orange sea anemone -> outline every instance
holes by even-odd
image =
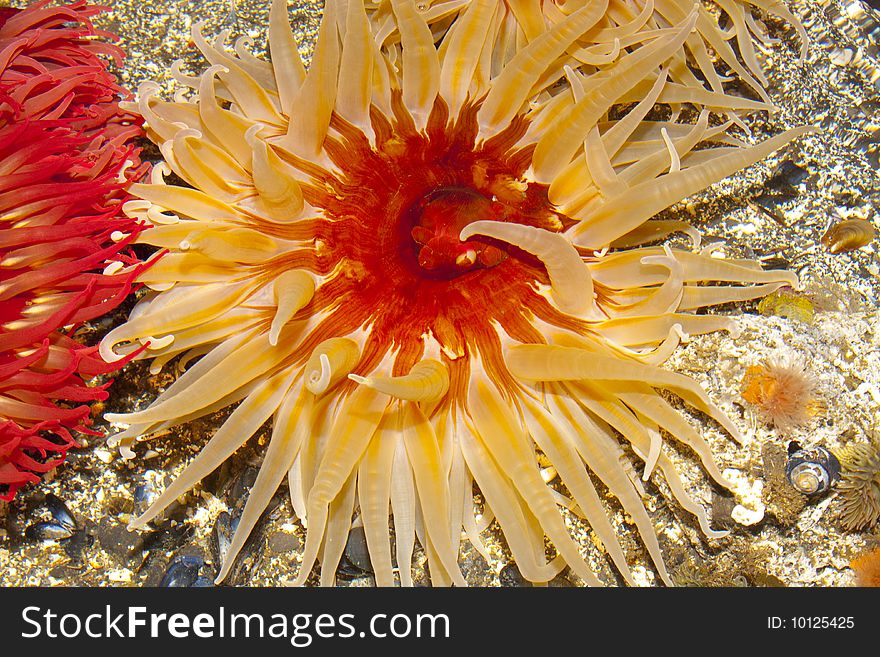
[[[865,587],[880,587],[880,548],[875,548],[860,555],[850,563],[850,567],[854,570],[856,577],[856,586]]]
[[[161,101],[152,82],[140,87],[137,108],[168,163],[155,167],[152,184],[135,184],[127,212],[153,226],[137,239],[162,249],[154,265],[138,278],[151,290],[100,345],[104,358],[121,358],[146,345],[155,370],[177,356],[187,370],[146,409],[106,418],[129,426],[111,440],[131,457],[133,441],[237,403],[234,411],[192,462],[132,527],[142,527],[222,462],[272,417],[272,438],[218,579],[222,579],[286,474],[293,508],[307,530],[298,584],[304,583],[319,560],[321,584],[332,584],[354,515],[362,524],[378,585],[395,583],[388,516],[392,516],[399,582],[412,585],[411,561],[416,537],[425,550],[434,584],[465,584],[457,562],[462,532],[481,551],[480,529],[495,517],[524,578],[545,583],[567,565],[590,585],[600,583],[566,525],[564,507],[586,519],[626,583],[634,580],[601,498],[605,488],[633,520],[663,582],[670,582],[652,523],[627,464],[632,454],[644,462],[643,480],[661,472],[675,498],[713,536],[705,510],[689,496],[663,446],[666,437],[690,446],[714,482],[727,485],[704,438],[660,393],[670,391],[738,437],[736,428],[693,380],[658,367],[685,336],[731,327],[731,318],[687,311],[759,297],[797,280],[790,271],[763,271],[757,262],[713,257],[713,248],[638,247],[679,230],[697,234],[681,221],[646,221],[658,211],[765,157],[804,131],[799,128],[750,147],[727,133],[739,110],[766,108],[766,104],[676,81],[679,53],[704,14],[688,11],[670,27],[648,21],[601,66],[580,62],[567,54],[608,15],[604,3],[571,3],[577,10],[510,39],[496,39],[507,8],[540,3],[473,0],[442,31],[425,20],[430,3],[388,2],[399,44],[385,44],[362,1],[327,2],[310,68],[302,65],[283,0],[274,0],[269,17],[271,63],[251,56],[243,39],[229,52],[221,39],[209,44],[196,25],[192,39],[211,65],[198,77],[172,69],[191,94]],[[537,453],[558,472],[560,484],[544,483]],[[656,111],[658,104],[695,107],[670,116]],[[475,517],[473,481],[485,502],[480,520]],[[164,184],[171,170],[192,187]],[[729,120],[713,121],[707,104]]]
[[[742,398],[751,404],[760,419],[783,431],[787,431],[807,425],[824,409],[824,404],[817,394],[817,382],[802,360],[783,358],[768,360],[760,364],[748,367],[742,382]]]
[[[138,266],[125,249],[140,228],[120,211],[128,182],[144,172],[131,139],[141,133],[139,119],[119,109],[118,101],[126,93],[108,71],[104,57],[121,58],[121,52],[88,22],[100,9],[80,1],[63,7],[49,7],[47,2],[39,2],[26,9],[0,8],[0,499],[11,499],[19,487],[58,465],[74,442],[71,430],[85,431],[90,423],[87,402],[107,397],[104,387],[88,387],[83,380],[116,369],[100,359],[96,348],[83,346],[60,329],[100,316],[118,305],[130,291]]]

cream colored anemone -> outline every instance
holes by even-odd
[[[770,100],[764,89],[767,84],[758,55],[759,51],[772,48],[776,43],[758,16],[768,16],[784,21],[796,31],[800,39],[800,58],[804,61],[807,50],[807,34],[799,19],[779,0],[716,0],[711,3],[700,3],[693,0],[502,0],[483,2],[476,0],[420,0],[415,7],[429,24],[436,41],[442,36],[452,21],[465,9],[477,4],[485,13],[484,24],[490,43],[494,44],[492,56],[502,66],[523,46],[586,6],[602,12],[602,18],[577,37],[545,72],[544,76],[561,77],[563,64],[592,73],[612,65],[635,46],[646,42],[658,30],[668,30],[685,21],[692,12],[697,11],[695,29],[669,60],[670,77],[677,85],[667,85],[660,102],[674,103],[699,98],[707,104],[705,90],[722,93],[728,80],[743,81],[766,102]],[[399,56],[401,38],[391,0],[368,0],[366,4],[377,40],[392,58]],[[645,92],[648,88],[643,84],[635,90]]]
[[[705,440],[660,394],[670,391],[736,436],[736,428],[693,380],[659,367],[683,337],[730,327],[729,317],[688,312],[721,303],[757,298],[797,279],[786,271],[765,271],[755,262],[712,257],[711,251],[638,246],[690,227],[677,221],[645,221],[661,209],[766,156],[803,131],[793,130],[755,146],[742,145],[697,104],[692,123],[646,118],[671,88],[666,64],[692,35],[698,13],[643,37],[602,72],[590,75],[566,66],[562,85],[547,70],[607,15],[600,4],[585,6],[497,56],[490,24],[505,5],[474,0],[438,42],[412,0],[390,2],[401,47],[394,58],[383,50],[361,1],[328,2],[310,68],[302,66],[283,0],[274,1],[268,21],[272,64],[249,55],[243,40],[231,51],[193,31],[193,40],[211,65],[199,76],[176,75],[193,90],[190,99],[160,100],[153,84],[141,86],[137,107],[166,160],[149,184],[134,185],[128,211],[153,226],[139,240],[163,249],[141,280],[150,290],[124,323],[102,341],[102,355],[113,360],[145,345],[155,371],[177,356],[186,371],[145,410],[107,418],[130,426],[112,439],[129,453],[133,441],[235,404],[235,409],[191,464],[133,526],[142,527],[220,464],[271,418],[272,437],[218,580],[222,578],[286,474],[294,512],[308,530],[297,585],[305,582],[319,560],[321,584],[331,584],[353,520],[362,523],[378,585],[393,585],[395,560],[401,584],[412,584],[411,563],[416,538],[424,548],[434,584],[465,584],[457,562],[462,534],[485,553],[479,534],[496,518],[522,574],[534,583],[550,581],[566,564],[590,585],[600,583],[565,524],[568,511],[586,520],[626,583],[634,581],[602,500],[606,489],[632,519],[664,583],[670,581],[630,460],[643,461],[643,481],[662,473],[674,497],[714,537],[704,509],[689,496],[663,447],[669,438],[689,447],[715,482],[726,485]],[[741,98],[711,91],[711,105],[727,111],[753,107]],[[193,187],[165,185],[163,176],[169,169]],[[473,481],[486,501],[481,516],[475,516]],[[559,474],[545,483],[537,454]]]

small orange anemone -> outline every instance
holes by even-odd
[[[412,0],[391,0],[389,15],[400,42],[388,46],[360,1],[327,2],[311,66],[305,69],[289,28],[285,0],[274,1],[268,23],[272,63],[251,56],[242,40],[230,54],[220,41],[208,43],[196,25],[192,39],[211,64],[199,77],[173,70],[192,95],[164,102],[151,82],[141,87],[137,107],[165,158],[150,184],[135,185],[128,213],[154,226],[138,237],[164,253],[139,279],[152,290],[100,346],[105,358],[120,358],[146,345],[155,371],[177,356],[188,369],[146,409],[107,418],[130,426],[112,439],[130,456],[133,441],[237,403],[237,407],[196,458],[132,527],[142,527],[231,455],[271,417],[272,437],[218,580],[222,578],[286,474],[294,512],[308,529],[298,583],[304,583],[319,560],[321,584],[331,584],[355,514],[362,522],[378,585],[395,582],[389,524],[393,520],[400,583],[412,584],[411,559],[416,537],[425,550],[434,584],[465,584],[457,562],[462,532],[481,551],[480,531],[495,517],[523,576],[538,583],[550,580],[566,565],[591,585],[601,583],[565,523],[565,508],[586,519],[626,582],[634,582],[593,475],[633,519],[663,582],[670,583],[653,526],[628,465],[631,454],[644,462],[644,480],[661,472],[674,496],[712,537],[706,511],[689,496],[663,446],[667,437],[689,446],[715,482],[727,485],[705,440],[660,394],[669,390],[738,437],[736,428],[692,379],[659,368],[684,336],[729,328],[731,318],[687,311],[764,295],[797,279],[788,271],[764,271],[756,262],[713,257],[713,248],[637,247],[690,227],[678,221],[645,222],[661,209],[770,154],[805,130],[793,130],[751,147],[726,134],[740,109],[762,109],[763,103],[672,82],[681,51],[703,14],[687,12],[670,27],[648,22],[601,70],[566,54],[606,16],[604,6],[588,4],[522,38],[497,41],[508,4],[478,0],[466,5],[438,36]],[[687,103],[697,108],[667,120],[647,117],[656,104]],[[549,486],[540,475],[538,451],[556,468],[562,485]],[[486,501],[481,518],[474,516],[473,481]],[[731,119],[713,123],[700,98]],[[164,184],[170,170],[192,187]]]
[[[825,409],[825,405],[817,395],[817,386],[813,375],[807,371],[806,363],[798,360],[780,359],[771,359],[761,364],[748,367],[742,382],[742,398],[752,405],[761,419],[781,430],[787,431],[807,424]]]
[[[856,579],[856,585],[862,587],[880,587],[880,548],[875,548],[860,555],[850,563],[850,567],[855,571]]]

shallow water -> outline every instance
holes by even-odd
[[[756,303],[729,309],[742,316],[738,333],[700,336],[678,350],[667,366],[697,379],[744,433],[747,445],[739,447],[713,427],[701,427],[720,463],[737,483],[736,498],[721,498],[709,488],[704,474],[688,454],[672,453],[687,486],[712,513],[714,523],[733,529],[726,539],[707,541],[692,517],[676,506],[664,484],[650,485],[649,506],[673,580],[684,585],[841,586],[854,582],[849,562],[864,549],[877,545],[879,528],[863,532],[842,532],[834,494],[805,500],[788,515],[773,491],[772,449],[784,450],[789,440],[836,449],[851,442],[866,442],[880,427],[880,343],[880,262],[876,241],[850,253],[830,254],[819,242],[831,222],[859,216],[878,224],[880,145],[880,18],[863,3],[830,1],[797,3],[794,7],[812,41],[806,65],[798,63],[796,35],[779,22],[769,24],[781,42],[764,54],[770,95],[779,110],[770,117],[758,116],[748,125],[757,140],[797,125],[817,125],[822,132],[799,140],[767,160],[716,185],[665,213],[695,223],[707,242],[722,241],[725,255],[779,262],[796,271],[816,313],[809,322],[758,312]],[[268,436],[265,429],[177,505],[154,533],[127,533],[125,523],[194,456],[217,421],[208,417],[137,447],[138,459],[126,462],[95,437],[73,453],[48,484],[23,490],[13,504],[0,507],[0,585],[157,585],[183,556],[204,561],[207,575],[218,564]],[[192,71],[200,60],[187,32],[193,23],[204,19],[206,35],[224,29],[263,44],[268,3],[260,1],[152,2],[148,8],[133,0],[117,0],[102,25],[120,34],[129,56],[121,79],[133,90],[141,81],[156,80],[171,91],[170,63],[181,56]],[[739,388],[747,367],[781,355],[802,359],[815,377],[826,410],[809,426],[784,433],[762,423],[742,399]],[[295,573],[303,540],[283,485],[226,581],[240,585],[273,585]],[[517,585],[518,578],[496,526],[484,535],[493,559],[488,563],[467,545],[460,560],[468,582],[479,585]],[[123,412],[142,407],[173,379],[164,373],[153,377],[142,363],[121,372],[103,411]],[[43,500],[48,492],[63,499],[80,528],[71,537],[40,542],[27,537],[25,528],[50,519]],[[619,510],[612,519],[638,583],[652,585],[658,580],[629,519]],[[595,547],[587,525],[572,516],[569,523],[600,577],[612,584],[620,579]],[[372,577],[362,566],[362,547],[352,542],[340,572],[341,585],[369,585]],[[306,1],[291,11],[295,27],[308,42],[315,35],[321,10]],[[558,584],[580,583],[574,575],[560,578]],[[106,331],[107,323],[95,327],[95,336]],[[428,582],[421,568],[418,581]]]

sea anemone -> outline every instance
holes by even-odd
[[[96,347],[85,347],[60,329],[98,317],[118,305],[130,291],[138,267],[125,250],[140,228],[120,211],[128,181],[144,173],[131,139],[141,133],[139,118],[122,111],[117,103],[126,92],[117,85],[102,57],[121,58],[121,53],[89,21],[101,9],[78,2],[62,7],[48,7],[44,1],[25,9],[0,8],[0,499],[11,499],[18,488],[61,463],[68,449],[75,444],[71,430],[86,431],[90,423],[87,402],[106,398],[105,386],[89,387],[83,380],[114,370],[98,356]]]
[[[874,443],[856,443],[848,445],[838,455],[842,468],[841,482],[838,487],[840,503],[840,521],[843,528],[848,531],[864,530],[876,524],[880,518],[880,446],[875,438]]]
[[[850,563],[850,567],[854,570],[856,577],[856,585],[862,587],[880,587],[880,548],[874,548],[873,550],[867,551],[856,558]]]
[[[310,68],[302,65],[283,0],[274,1],[269,16],[270,63],[250,55],[246,39],[236,42],[234,54],[195,27],[191,38],[211,65],[199,77],[172,70],[193,92],[162,101],[153,82],[140,87],[137,107],[167,163],[154,167],[152,184],[134,184],[127,212],[153,226],[137,239],[161,249],[140,280],[151,290],[100,345],[105,359],[121,358],[146,345],[155,371],[177,356],[185,372],[145,409],[106,418],[129,426],[110,439],[131,457],[133,441],[237,403],[235,409],[198,455],[132,527],[142,527],[225,460],[272,417],[271,439],[218,578],[220,582],[286,474],[294,511],[307,530],[298,584],[304,583],[319,560],[321,584],[332,584],[355,512],[362,524],[378,585],[394,584],[389,524],[392,515],[400,583],[412,584],[411,562],[416,537],[426,552],[433,584],[465,584],[457,562],[462,532],[481,551],[480,529],[495,517],[524,578],[545,583],[567,565],[588,584],[600,583],[565,524],[564,507],[587,520],[626,582],[634,580],[602,500],[605,488],[632,519],[663,581],[670,583],[653,526],[632,473],[631,453],[644,462],[643,480],[661,471],[675,499],[715,538],[704,509],[689,496],[662,444],[668,436],[691,448],[715,483],[727,485],[704,438],[662,394],[669,391],[738,438],[736,427],[691,378],[659,368],[684,337],[731,327],[731,318],[687,311],[759,297],[797,281],[790,271],[764,271],[757,262],[719,258],[712,248],[638,247],[690,226],[674,220],[647,222],[656,212],[765,157],[804,131],[798,128],[751,147],[726,134],[731,122],[712,121],[700,98],[723,114],[764,104],[670,81],[674,59],[700,19],[696,11],[670,27],[647,26],[601,71],[565,54],[606,15],[602,3],[588,4],[524,39],[498,42],[493,26],[508,4],[475,0],[437,37],[412,0],[390,2],[401,48],[383,49],[362,1],[327,2]],[[648,116],[658,102],[696,106],[672,119]],[[559,474],[559,485],[544,483],[537,455]],[[475,518],[474,480],[484,499],[481,519]],[[172,171],[192,187],[164,183]],[[545,537],[556,551],[548,560]]]
[[[761,420],[783,431],[787,431],[806,425],[824,409],[824,403],[817,396],[817,388],[815,379],[802,360],[782,357],[778,359],[769,359],[758,365],[748,367],[742,382],[742,398],[752,406]]]

